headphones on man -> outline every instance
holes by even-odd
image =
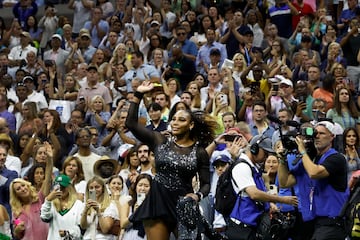
[[[251,154],[256,155],[258,154],[260,149],[259,144],[267,138],[263,135],[255,142],[255,143],[250,146],[250,150]]]

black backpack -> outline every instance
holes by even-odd
[[[238,159],[230,164],[230,165],[223,173],[219,178],[217,184],[215,196],[215,209],[224,216],[229,216],[231,213],[235,205],[238,193],[235,192],[232,185],[232,179],[233,181],[232,172],[233,168],[239,163],[242,162],[246,163],[251,169],[254,176],[253,168],[246,160],[242,159]],[[237,185],[235,181],[234,182],[234,183],[237,188]]]

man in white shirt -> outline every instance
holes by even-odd
[[[33,77],[30,75],[23,77],[23,82],[24,84],[27,88],[28,93],[26,102],[27,101],[35,102],[37,105],[37,110],[40,111],[40,110],[48,108],[48,104],[44,95],[35,91],[34,88],[35,88],[34,81],[35,81]]]
[[[24,31],[20,35],[20,45],[13,48],[11,50],[8,56],[11,65],[16,66],[20,66],[21,60],[25,60],[28,53],[29,52],[33,51],[36,55],[37,54],[37,50],[36,48],[31,46],[30,43],[32,39],[29,33]]]

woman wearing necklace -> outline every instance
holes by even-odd
[[[356,128],[358,133],[360,132],[360,121],[359,117],[360,115],[357,109],[349,89],[343,86],[337,89],[335,94],[334,107],[327,112],[326,117],[332,119],[334,123],[337,123],[344,129],[351,127]]]
[[[190,111],[182,110],[176,112],[170,121],[172,138],[168,138],[157,132],[147,129],[138,122],[138,113],[139,103],[146,92],[150,92],[154,87],[152,83],[145,81],[138,88],[131,103],[128,117],[126,121],[126,125],[138,139],[148,145],[155,152],[156,174],[149,193],[144,201],[130,218],[131,222],[143,222],[146,234],[148,240],[163,240],[168,239],[171,232],[177,234],[176,228],[178,224],[176,208],[179,197],[189,197],[197,201],[201,201],[202,197],[207,195],[210,189],[209,162],[209,157],[204,148],[212,142],[214,129],[217,125],[215,121],[210,117],[202,113],[191,113]],[[200,182],[200,190],[195,194],[192,185],[192,179],[197,173],[199,174]]]
[[[78,198],[77,194],[73,186],[72,186],[70,177],[62,174],[58,176],[55,180],[55,184],[53,190],[46,198],[41,208],[41,214],[40,216],[43,221],[49,223],[49,231],[47,239],[52,240],[60,240],[65,238],[63,237],[71,237],[72,240],[81,239],[81,232],[79,227],[81,215],[84,205]]]

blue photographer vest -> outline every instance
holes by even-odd
[[[317,217],[338,217],[342,208],[344,204],[347,200],[349,196],[349,191],[348,187],[344,192],[336,191],[329,183],[327,178],[323,178],[325,179],[312,180],[314,184],[313,201],[313,209]],[[333,154],[337,153],[337,151],[331,148],[321,157],[318,164],[323,163],[327,157]]]
[[[312,211],[312,207],[310,203],[310,195],[313,189],[313,180],[311,180],[306,171],[302,163],[302,160],[298,161],[294,166],[292,161],[296,160],[296,155],[294,154],[290,154],[287,156],[289,171],[294,175],[296,179],[296,183],[294,186],[295,192],[298,197],[299,205],[298,203],[298,208],[302,215],[303,220],[305,221],[309,221],[314,219],[315,217],[315,213],[316,212]]]
[[[240,197],[241,193],[238,194],[236,202],[232,211],[230,217],[238,220],[245,224],[256,227],[258,222],[258,217],[265,211],[269,211],[269,203],[265,202],[260,203],[253,200],[249,197]],[[251,166],[252,175],[254,179],[257,188],[262,191],[266,192],[266,187],[262,177],[262,174]]]

